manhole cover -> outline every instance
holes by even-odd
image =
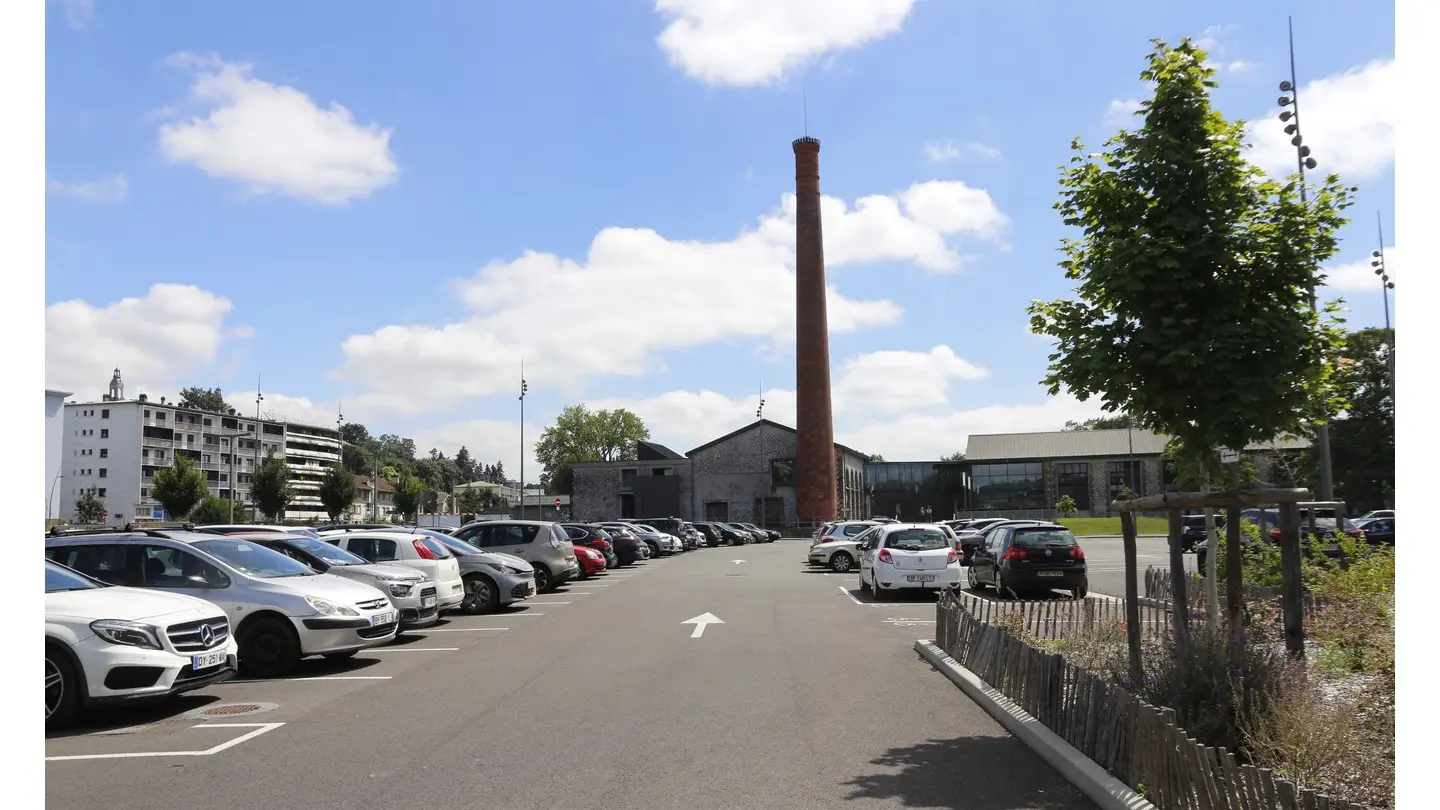
[[[234,717],[270,711],[276,708],[276,704],[258,703],[238,703],[213,706],[191,712],[186,715],[187,718],[202,720]]]

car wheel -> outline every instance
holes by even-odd
[[[871,586],[864,579],[862,574],[859,578],[859,588],[862,593],[867,593],[871,592]]]
[[[262,678],[276,677],[292,672],[298,665],[301,655],[300,645],[293,628],[276,618],[262,617],[248,622],[241,628],[239,636],[240,667],[250,676]]]
[[[847,573],[853,566],[854,562],[848,553],[838,552],[831,556],[830,562],[830,566],[833,571],[837,573]]]
[[[536,588],[537,593],[549,592],[553,586],[553,579],[547,567],[538,564],[534,566],[534,572]]]
[[[462,611],[468,614],[475,615],[485,614],[494,610],[497,605],[497,587],[488,578],[480,575],[474,575],[464,579],[465,597],[461,604]]]
[[[47,644],[45,658],[46,679],[45,684],[46,712],[46,730],[63,728],[71,721],[79,707],[80,678],[70,661],[58,648],[51,644]]]
[[[324,658],[331,661],[340,661],[352,658],[357,654],[358,650],[350,650],[352,651],[333,653],[327,653],[323,655]]]
[[[1086,598],[1088,594],[1088,589],[1084,584],[1071,590],[1073,598],[1077,600],[1082,600]]]
[[[974,566],[967,568],[967,580],[969,588],[977,591],[983,589],[984,584],[980,582],[975,572]]]

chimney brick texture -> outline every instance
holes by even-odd
[[[822,231],[818,157],[821,143],[815,138],[803,137],[792,142],[796,165],[796,346],[797,434],[795,478],[797,519],[802,522],[832,521],[837,515],[837,487],[829,358],[827,304]]]

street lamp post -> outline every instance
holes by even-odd
[[[1395,338],[1390,319],[1389,304],[1390,290],[1394,289],[1394,283],[1390,280],[1385,263],[1384,247],[1383,223],[1377,211],[1377,232],[1379,239],[1379,249],[1373,251],[1371,264],[1375,269],[1375,274],[1380,277],[1385,320],[1386,340],[1389,346],[1388,364],[1389,368],[1391,391],[1392,419],[1394,414],[1395,392],[1395,377],[1394,372],[1395,350]]]
[[[1279,120],[1287,123],[1283,130],[1291,136],[1291,144],[1296,147],[1302,209],[1309,204],[1305,179],[1305,169],[1316,169],[1317,161],[1310,155],[1311,149],[1303,144],[1298,103],[1298,82],[1295,65],[1295,56],[1293,32],[1293,18],[1289,18],[1289,40],[1290,78],[1279,83],[1279,90],[1290,95],[1282,95],[1277,102],[1282,108],[1289,107],[1280,113]],[[1316,443],[1319,456],[1321,501],[1334,501],[1330,438],[1328,424],[1319,424],[1316,431]],[[1312,285],[1310,301],[1312,312],[1318,312],[1316,289]]]
[[[525,379],[523,369],[523,357],[520,364],[521,373],[519,403],[520,401],[520,477],[519,482],[520,516],[521,521],[525,518],[525,481],[524,468],[525,460],[524,423],[524,401],[529,388]]]
[[[765,402],[763,395],[763,382],[760,388],[760,395],[756,412],[756,417],[759,422],[757,434],[761,451],[759,455],[763,468],[762,474],[767,481],[770,473],[768,459],[768,455],[765,451],[764,435],[763,409]],[[759,524],[762,528],[766,527],[765,517],[766,507],[771,488],[768,484],[763,491],[760,501]]]

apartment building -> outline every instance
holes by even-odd
[[[290,473],[292,497],[285,514],[286,519],[307,520],[313,518],[325,521],[328,517],[319,495],[319,488],[328,469],[342,460],[342,445],[338,428],[287,422],[284,426],[284,459]]]
[[[324,517],[317,490],[326,465],[340,461],[340,443],[338,430],[243,416],[233,409],[220,413],[179,406],[162,397],[152,402],[146,394],[126,400],[121,375],[116,369],[107,394],[97,401],[70,401],[63,407],[59,516],[74,521],[76,500],[92,486],[107,508],[107,522],[116,525],[135,520],[170,518],[149,493],[157,471],[172,466],[177,455],[189,456],[206,477],[210,496],[229,499],[234,491],[237,504],[250,502],[249,484],[256,468],[271,452],[285,460],[291,471],[295,498],[285,514],[286,519]]]

